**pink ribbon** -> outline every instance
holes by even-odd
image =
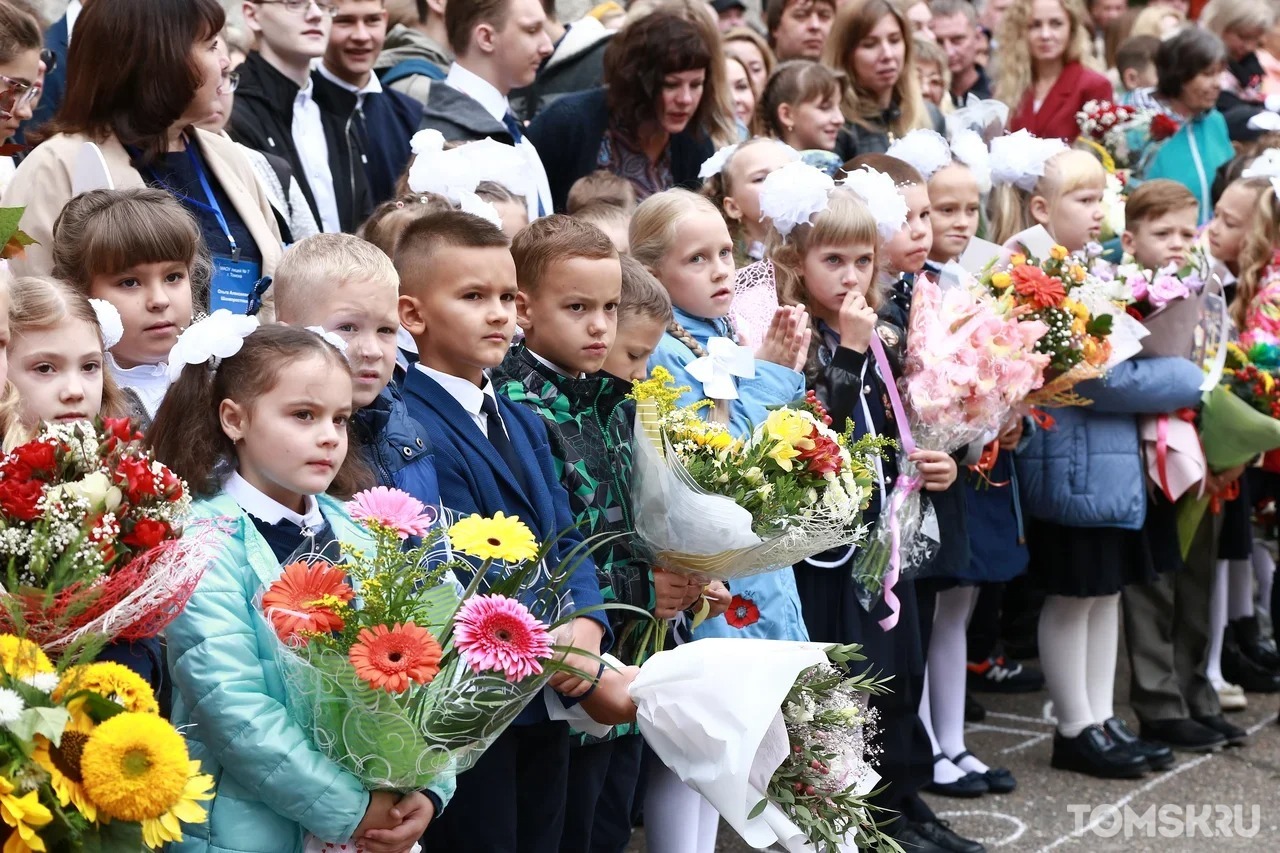
[[[891,546],[889,566],[883,581],[883,596],[891,614],[879,621],[880,627],[886,632],[895,627],[899,620],[901,604],[893,589],[900,578],[901,570],[901,532],[898,514],[908,496],[922,486],[920,476],[910,477],[900,474],[895,483],[890,505],[889,520]],[[881,378],[885,386],[898,428],[900,442],[905,456],[909,456],[917,449],[888,359],[879,336],[873,332],[870,344]]]

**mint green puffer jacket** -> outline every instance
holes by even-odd
[[[219,519],[226,529],[214,546],[215,556],[185,610],[166,630],[169,669],[174,683],[173,723],[184,731],[192,755],[217,782],[206,825],[183,826],[185,841],[168,849],[185,853],[301,853],[307,831],[334,843],[349,839],[364,816],[370,798],[359,780],[319,752],[286,712],[284,686],[274,658],[275,635],[254,605],[261,590],[280,575],[280,567],[264,539],[232,498],[222,495],[193,503],[195,519]],[[351,520],[339,500],[320,495],[320,508],[338,540],[371,550],[372,538]],[[447,804],[455,786],[452,777],[433,790]]]

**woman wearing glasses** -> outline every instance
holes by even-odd
[[[225,17],[219,0],[113,0],[87,4],[77,21],[68,57],[66,95],[46,140],[27,155],[0,200],[4,206],[26,206],[22,228],[38,242],[10,266],[19,275],[50,273],[53,223],[71,194],[75,164],[86,142],[97,143],[116,189],[147,185],[168,190],[199,220],[215,268],[209,307],[245,311],[256,281],[272,272],[282,252],[280,233],[272,209],[246,157],[233,142],[193,127],[217,109],[227,61],[218,44]]]
[[[38,101],[40,90],[42,35],[37,21],[28,13],[6,2],[0,2],[0,140],[6,143],[14,137],[23,123],[29,120]],[[0,192],[7,186],[17,168],[14,160],[8,156],[0,156]]]

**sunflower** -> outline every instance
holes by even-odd
[[[188,777],[181,798],[164,814],[158,818],[143,820],[142,825],[144,842],[150,849],[157,849],[170,842],[175,843],[182,841],[183,836],[181,823],[194,824],[203,823],[207,817],[207,810],[198,802],[212,799],[214,795],[212,791],[214,781],[212,775],[202,774],[199,760],[190,760],[188,767]]]
[[[64,731],[57,747],[41,734],[36,736],[33,757],[37,764],[49,774],[52,788],[62,807],[72,806],[89,821],[97,821],[97,807],[84,788],[81,766],[83,751],[97,725],[86,713],[73,714]]]
[[[51,811],[39,802],[39,790],[32,790],[21,796],[15,796],[16,786],[8,779],[0,776],[0,820],[17,831],[9,837],[4,847],[5,852],[26,850],[45,851],[47,847],[35,830],[52,822],[53,818]]]
[[[75,717],[88,717],[85,706],[88,697],[75,695],[85,690],[103,697],[132,712],[158,714],[160,709],[150,685],[135,672],[120,664],[108,660],[70,668],[64,674],[52,696],[54,702],[62,702],[69,696],[73,697],[66,704],[68,711]]]
[[[404,625],[397,624],[389,629],[384,625],[378,625],[371,629],[361,629],[356,643],[349,650],[349,659],[358,676],[372,687],[398,693],[406,691],[412,682],[423,684],[429,683],[439,671],[443,651],[436,639],[427,630],[407,621]]]
[[[533,559],[537,553],[537,543],[530,529],[515,516],[505,516],[501,511],[492,518],[486,518],[476,514],[465,517],[451,526],[448,533],[453,549],[478,558],[514,562]]]
[[[29,679],[38,674],[54,672],[54,667],[41,648],[31,641],[9,634],[0,635],[0,669],[12,677],[22,680]]]
[[[183,737],[163,719],[155,715],[132,712],[123,712],[105,721],[93,731],[83,749],[80,764],[84,791],[105,817],[131,822],[160,819],[181,803],[189,780],[190,761]]]

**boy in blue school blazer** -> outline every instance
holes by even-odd
[[[425,427],[433,446],[442,504],[458,516],[503,513],[520,517],[543,542],[574,526],[567,496],[557,477],[543,424],[536,415],[496,394],[486,372],[503,362],[516,324],[516,271],[505,235],[484,219],[450,210],[416,220],[403,233],[394,260],[400,279],[400,322],[417,343],[420,359],[406,374],[403,391],[410,415]],[[428,849],[502,853],[557,853],[560,840],[566,796],[569,731],[566,723],[549,721],[544,704],[537,699],[468,772],[459,777],[458,790],[448,809],[432,823],[423,841]],[[606,651],[612,638],[606,617],[598,612],[572,620],[572,645],[591,652]],[[578,565],[564,587],[578,610],[602,603],[594,562],[587,558]],[[562,674],[553,677],[551,686],[565,696],[579,699],[592,689],[593,682]],[[548,559],[553,568],[583,540],[575,530],[562,537]],[[589,658],[570,658],[579,669],[597,671],[599,664]]]

